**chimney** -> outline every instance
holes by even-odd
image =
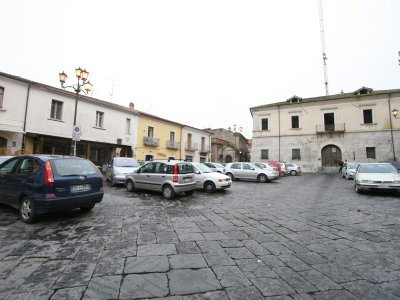
[[[132,102],[130,102],[129,106],[129,110],[132,111],[134,111],[134,103]]]

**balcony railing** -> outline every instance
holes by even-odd
[[[199,149],[197,148],[199,148],[197,143],[190,143],[186,142],[185,145],[185,150],[190,151],[195,151]]]
[[[167,142],[166,140],[166,148],[169,149],[179,149],[180,147],[180,142],[177,142],[172,140],[168,140]]]
[[[144,145],[151,146],[153,146],[158,147],[159,145],[159,138],[157,138],[145,136],[143,140]]]
[[[211,151],[210,150],[209,146],[203,145],[204,146],[200,146],[199,152],[203,153],[207,153]]]
[[[344,132],[345,130],[345,125],[344,123],[342,124],[333,124],[317,125],[316,128],[317,133],[325,133],[340,132]]]

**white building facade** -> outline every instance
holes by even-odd
[[[253,118],[253,135],[252,162],[261,161],[276,160],[296,163],[301,166],[303,172],[337,171],[340,161],[376,162],[400,159],[400,119],[396,119],[391,115],[394,108],[400,109],[400,90],[374,91],[369,88],[364,87],[352,93],[344,93],[337,95],[303,99],[295,96],[284,102],[270,104],[249,108]]]
[[[184,159],[188,161],[199,162],[207,162],[211,160],[211,133],[193,127],[187,126],[182,127],[183,143],[181,147]]]
[[[30,153],[55,154],[67,155],[71,154],[71,143],[75,108],[76,94],[15,76],[0,72],[0,148],[5,149],[12,154],[17,154],[18,150]],[[137,114],[129,108],[79,94],[76,118],[76,124],[81,130],[80,139],[77,143],[77,156],[88,158],[98,165],[102,165],[115,155],[132,156],[132,151],[135,147],[137,130]]]

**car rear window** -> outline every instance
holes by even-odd
[[[397,173],[397,171],[392,165],[388,164],[364,164],[366,165],[361,165],[359,168],[358,173]]]
[[[177,163],[176,166],[178,167],[178,174],[185,174],[194,173],[193,168],[191,164],[179,163]],[[175,165],[168,165],[167,172],[169,174],[173,174],[174,172],[174,167]]]
[[[93,175],[97,173],[97,169],[95,165],[91,161],[83,159],[56,159],[52,160],[51,159],[52,167],[55,176],[69,176],[78,175],[76,176],[85,175]]]

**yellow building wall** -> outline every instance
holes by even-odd
[[[139,115],[138,120],[138,127],[136,153],[136,159],[139,161],[144,161],[146,155],[153,155],[153,159],[168,159],[169,157],[173,157],[176,159],[181,159],[181,147],[178,147],[178,149],[167,149],[167,143],[170,139],[170,131],[175,132],[175,142],[181,142],[181,138],[182,130],[180,126],[174,124],[144,116]],[[148,127],[150,126],[154,128],[154,133],[153,137],[159,139],[159,146],[157,147],[144,145],[143,141],[145,136],[148,136]]]

